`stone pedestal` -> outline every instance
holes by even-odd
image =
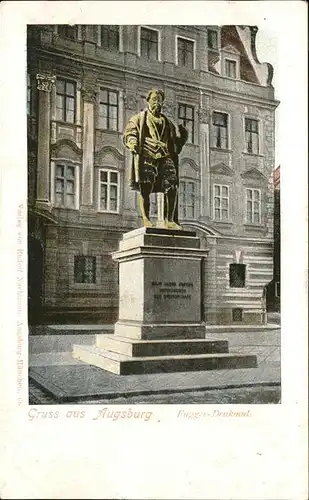
[[[193,232],[153,228],[141,228],[123,235],[118,251],[113,254],[113,259],[119,262],[119,318],[115,326],[114,335],[98,334],[95,346],[74,346],[73,353],[75,358],[117,374],[128,374],[170,372],[246,367],[256,367],[256,356],[233,355],[228,353],[228,343],[224,341],[209,341],[205,340],[203,264],[208,252],[200,247],[200,241]]]
[[[119,247],[119,251],[113,254],[113,259],[119,261],[119,319],[115,326],[115,335],[137,339],[188,338],[205,338],[205,325],[203,320],[202,299],[202,263],[207,254],[207,250],[200,248],[200,242],[195,233],[183,231],[173,231],[161,229],[141,228],[124,235]]]

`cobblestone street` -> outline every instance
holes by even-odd
[[[76,401],[69,404],[88,404],[95,405],[102,404],[107,405],[140,404],[234,404],[278,404],[280,401],[281,389],[280,385],[267,386],[243,387],[239,388],[192,391],[188,391],[180,393],[156,394],[114,398],[112,399],[93,399]],[[53,397],[47,395],[31,383],[31,391],[29,404],[32,405],[44,402],[43,404],[58,404]]]
[[[120,376],[81,362],[72,357],[72,345],[76,342],[86,344],[94,343],[94,335],[83,333],[82,325],[78,325],[82,333],[62,336],[58,334],[31,335],[29,354],[30,381],[29,390],[30,404],[199,404],[276,404],[280,402],[280,328],[256,331],[244,330],[236,332],[207,332],[205,337],[211,340],[225,340],[229,342],[230,351],[234,353],[253,354],[257,356],[257,368],[212,370],[186,373],[166,373]]]

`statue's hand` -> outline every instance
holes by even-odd
[[[129,143],[128,146],[129,149],[132,153],[137,154],[137,144],[135,143]]]
[[[137,154],[137,147],[136,146],[132,146],[130,149],[130,150],[133,154]]]

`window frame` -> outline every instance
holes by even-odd
[[[192,120],[190,119],[185,118],[184,121],[187,122],[192,122],[192,142],[189,137],[188,135],[188,143],[191,144],[195,144],[195,107],[192,105],[181,102],[178,102],[177,109],[177,113],[178,121],[179,121],[184,119],[179,116],[180,111],[180,107],[184,107],[185,109],[185,116],[186,114],[187,107],[188,108],[192,109]]]
[[[120,25],[99,25],[98,36],[98,45],[103,49],[108,51],[112,53],[116,53],[120,52],[120,49],[122,45],[121,41],[122,37],[122,31]],[[117,49],[110,48],[110,46],[108,47],[104,46],[103,43],[102,30],[106,29],[106,26],[114,26],[118,27],[118,45]]]
[[[230,150],[231,146],[231,125],[230,127],[231,120],[230,113],[226,112],[216,109],[215,108],[212,112],[211,118],[212,138],[213,139],[215,138],[214,129],[217,125],[213,124],[214,113],[224,115],[228,116],[227,117],[227,146],[226,148],[214,146],[212,141],[211,144],[211,148],[213,148],[217,150],[226,150],[224,151]]]
[[[99,167],[98,170],[98,212],[101,213],[120,214],[120,199],[121,177],[119,171],[112,167]],[[117,206],[116,210],[110,210],[110,185],[117,185]],[[101,185],[103,184],[107,185],[107,208],[105,209],[101,208]],[[117,174],[117,184],[110,182],[111,173]],[[101,180],[101,172],[107,172],[107,182]]]
[[[161,62],[161,30],[157,28],[151,26],[145,25],[140,25],[139,27],[138,25],[137,44],[137,49],[138,57],[142,58],[142,59],[154,62],[157,61],[157,62]],[[142,29],[144,29],[150,31],[157,32],[157,57],[156,59],[152,59],[148,57],[143,56],[142,53],[142,48],[141,39]]]
[[[250,155],[262,156],[262,124],[261,120],[257,116],[243,115],[243,124],[244,144],[244,153]],[[258,139],[258,145],[257,152],[251,152],[247,150],[246,129],[246,120],[253,120],[257,122],[257,127],[258,133],[257,131]]]
[[[67,161],[61,161],[60,159],[56,159],[53,163],[54,164],[53,173],[53,177],[54,181],[52,186],[53,188],[53,201],[56,208],[74,210],[77,208],[78,200],[78,193],[79,183],[77,179],[79,172],[77,165],[71,162]],[[68,180],[66,174],[68,168],[74,168],[74,190],[73,194],[74,196],[73,200],[74,200],[73,206],[68,206],[66,203],[66,196],[67,194],[66,187]],[[64,204],[58,204],[57,199],[57,179],[64,179]],[[64,167],[64,176],[57,176],[57,167]]]
[[[57,34],[58,34],[60,38],[73,41],[77,41],[78,39],[78,25],[61,24],[57,26]],[[59,30],[59,26],[60,28],[64,27],[67,31],[67,29],[73,29],[75,30],[75,34],[74,37],[68,36],[67,33],[63,35],[64,34],[60,34]]]
[[[51,176],[51,201],[55,208],[66,210],[79,210],[80,190],[80,163],[70,160],[66,158],[53,158],[51,161],[51,170],[50,168]],[[56,182],[57,166],[74,167],[75,176],[74,177],[75,184],[74,199],[74,206],[70,207],[65,205],[58,205],[56,199]]]
[[[212,217],[215,222],[223,223],[228,222],[230,222],[230,186],[226,184],[219,184],[214,182],[213,185],[213,197],[212,201],[213,211]],[[227,207],[228,217],[225,219],[221,217],[218,220],[216,217],[216,209],[220,209],[220,215],[223,208],[221,206],[221,202],[222,198],[226,199],[227,198],[228,202]],[[220,207],[215,207],[215,198],[218,198],[215,194],[215,189],[216,187],[220,187]],[[228,193],[228,197],[222,197],[222,189],[223,187],[227,188]]]
[[[96,285],[98,276],[97,273],[97,256],[91,255],[74,255],[73,262],[73,281],[74,285]],[[75,278],[76,275],[75,270],[76,263],[77,259],[84,259],[84,268],[85,268],[86,260],[87,258],[92,260],[94,264],[93,269],[93,273],[94,281],[89,281],[91,282],[85,281],[76,281]],[[85,274],[85,269],[83,271],[83,278]]]
[[[77,82],[73,80],[65,78],[60,76],[56,78],[56,89],[55,100],[56,98],[55,105],[55,121],[60,123],[64,123],[72,125],[76,125],[77,109]],[[73,121],[68,121],[66,120],[67,116],[67,112],[71,110],[67,110],[67,98],[73,98],[74,100],[74,114]],[[58,109],[62,109],[57,106],[57,97],[58,95],[62,96],[64,99],[65,106],[64,104],[63,113],[64,119],[59,120],[57,117],[57,111]],[[66,85],[69,84],[73,84],[74,86],[74,96],[71,95],[66,93]],[[62,93],[57,90],[57,82],[61,82],[60,81],[64,82],[64,93]]]
[[[236,307],[232,308],[232,322],[234,323],[238,323],[243,322],[244,316],[244,309],[240,307],[234,308]],[[241,318],[240,320],[236,319],[235,320],[236,312],[240,312]]]
[[[224,60],[224,76],[233,80],[239,79],[238,78],[238,60],[231,57],[225,57]],[[235,76],[231,76],[227,74],[227,63],[234,63],[235,65]]]
[[[178,196],[179,202],[178,200],[179,212],[179,218],[183,220],[195,220],[197,216],[197,209],[198,195],[197,191],[198,187],[198,183],[194,179],[188,178],[181,178],[179,181],[179,192]],[[185,212],[188,205],[185,194],[186,193],[186,189],[185,188],[183,192],[181,189],[181,185],[182,183],[185,187],[189,183],[193,185],[193,206],[192,204],[193,212],[193,216],[191,217],[187,216]],[[184,203],[185,204],[181,205],[181,196],[184,195]]]
[[[219,34],[218,30],[211,28],[207,28],[207,46],[208,50],[212,50],[219,51]],[[216,34],[216,47],[210,46],[209,42],[210,38],[209,34],[214,33]]]
[[[120,117],[120,94],[119,90],[104,87],[100,87],[98,95],[98,108],[97,129],[99,130],[117,133],[118,131],[119,133]],[[101,125],[100,121],[101,117],[100,110],[101,105],[106,105],[107,107],[107,125],[109,125],[109,107],[113,107],[117,109],[117,125],[115,130],[108,127],[104,129]],[[111,104],[110,105],[109,98],[109,93],[113,93],[117,95],[117,105]],[[101,102],[101,91],[106,91],[107,93],[108,98],[107,102]]]
[[[247,286],[247,265],[243,263],[240,263],[232,262],[230,263],[229,264],[229,274],[228,272],[229,278],[229,288],[236,289],[242,288],[246,288]],[[241,286],[236,286],[231,285],[231,272],[232,266],[241,266],[244,271],[244,276],[243,285]]]
[[[280,285],[280,281],[275,281],[275,297],[280,299],[281,288]],[[279,294],[278,292],[279,289]]]
[[[262,225],[262,192],[261,188],[251,187],[246,186],[245,189],[245,223],[249,225],[260,226]],[[259,222],[255,222],[254,219],[254,212],[255,214],[254,207],[254,193],[256,190],[259,194]],[[252,206],[251,211],[252,221],[248,220],[248,211],[247,207],[248,201],[250,201],[248,197],[248,191],[252,191],[252,196],[251,200],[252,202]]]
[[[179,35],[175,35],[175,62],[176,66],[184,68],[196,70],[196,40],[194,39]],[[185,40],[193,43],[193,63],[192,68],[188,66],[180,64],[179,65],[178,49],[178,45],[179,39]]]

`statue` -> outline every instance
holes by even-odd
[[[158,226],[170,229],[182,229],[178,222],[178,188],[179,184],[178,165],[178,157],[188,137],[187,130],[179,124],[179,135],[177,135],[175,126],[161,111],[165,93],[161,90],[150,90],[147,95],[148,109],[144,110],[130,119],[125,129],[123,140],[125,145],[132,153],[132,160],[130,180],[131,189],[139,191],[139,204],[144,226],[149,227],[153,226],[149,218],[150,204],[150,193],[162,193],[161,197],[157,195],[161,203],[158,203]]]

